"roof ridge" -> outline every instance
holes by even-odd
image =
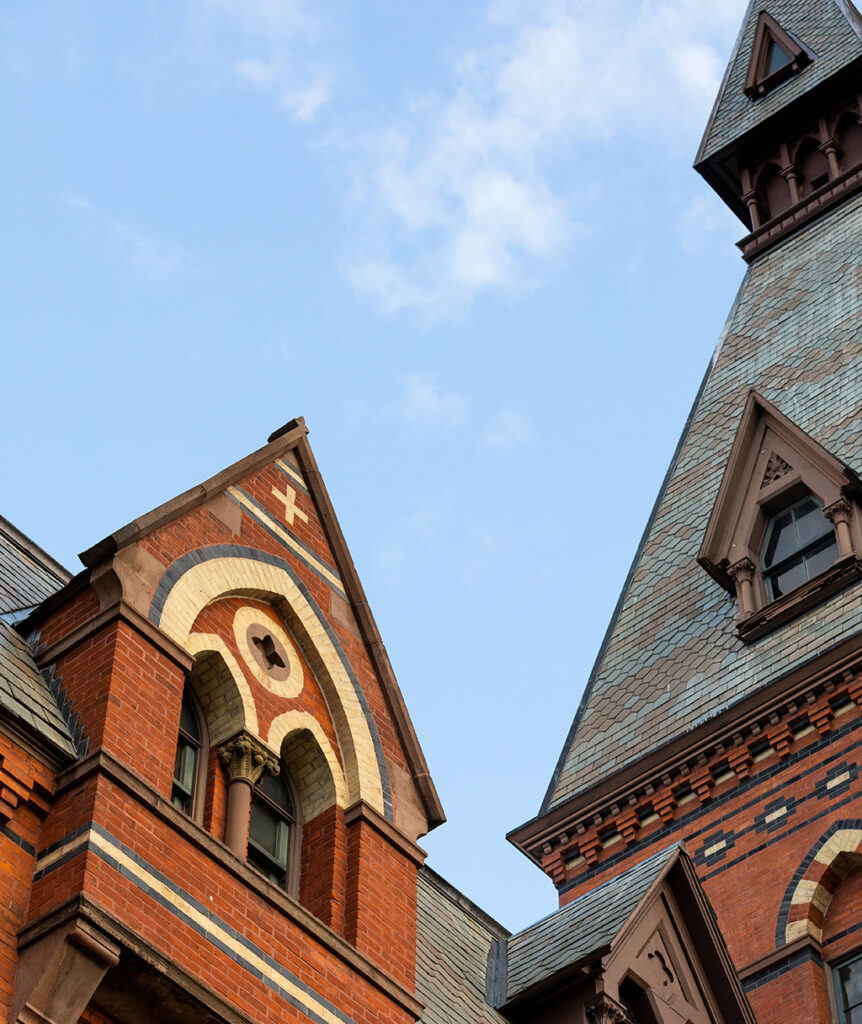
[[[508,939],[513,933],[499,922],[445,878],[425,863],[420,869],[420,873],[437,892],[494,934],[495,939]]]
[[[38,561],[42,567],[60,580],[63,585],[71,579],[73,574],[64,566],[27,535],[7,519],[0,514],[0,530],[12,544],[24,553]]]

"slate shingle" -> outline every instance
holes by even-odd
[[[507,940],[506,1002],[549,979],[562,970],[583,960],[590,954],[610,945],[658,877],[680,848],[675,844],[605,883],[530,927]]]
[[[611,769],[619,769],[704,722],[841,639],[862,629],[862,604],[858,584],[747,648],[735,637],[736,604],[695,561],[749,392],[752,387],[840,460],[862,474],[862,197],[856,197],[756,261],[748,270],[650,526],[637,555],[631,578],[543,805],[544,811],[585,790]]]
[[[810,91],[853,60],[862,56],[862,18],[849,0],[752,0],[749,7],[715,107],[698,155],[698,160],[705,159],[766,121],[771,116]],[[758,100],[751,100],[744,92],[757,24],[761,11],[767,12],[788,32],[802,43],[813,55],[813,61],[799,74]]]
[[[471,913],[467,900],[457,901],[447,883],[426,868],[419,873],[418,896],[416,987],[417,996],[426,1006],[420,1024],[505,1024],[505,1019],[485,1001],[485,982],[489,951],[493,941],[504,938],[508,933],[481,913]]]

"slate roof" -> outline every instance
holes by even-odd
[[[862,18],[850,0],[751,0],[750,4],[697,158],[697,162],[708,158],[732,142],[763,123],[779,110],[809,92],[854,59],[862,56]],[[761,11],[766,11],[812,55],[813,61],[800,73],[762,98],[752,101],[744,92],[757,23]]]
[[[4,518],[0,515],[0,615],[39,604],[69,581],[72,575]]]
[[[862,197],[858,196],[754,262],[748,270],[643,539],[543,805],[544,812],[708,719],[844,638],[862,630],[862,601],[856,585],[747,648],[735,636],[736,602],[695,562],[749,392],[752,387],[841,461],[862,473],[862,266],[859,259],[862,234]]]
[[[416,986],[417,997],[426,1005],[420,1024],[505,1024],[505,1019],[485,1001],[486,974],[489,951],[493,942],[505,938],[509,933],[485,915],[442,879],[426,867],[419,872],[418,897]]]
[[[590,955],[610,946],[633,912],[662,873],[676,857],[680,849],[677,843],[604,883],[556,912],[507,940],[505,957],[497,961],[506,964],[504,977],[498,979],[493,1001],[501,1006],[543,983],[571,966],[585,961]]]
[[[35,732],[65,754],[76,757],[76,750],[69,732],[47,685],[36,665],[28,646],[13,628],[0,618],[0,707],[2,711]]]

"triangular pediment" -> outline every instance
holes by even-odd
[[[755,521],[776,505],[786,503],[788,494],[812,492],[824,506],[830,505],[846,493],[857,494],[861,484],[855,472],[825,449],[758,393],[750,392],[698,556],[698,562],[731,593],[735,593],[735,586],[728,568],[746,558],[755,563],[758,559],[757,544],[760,538]]]
[[[811,56],[799,41],[790,34],[767,12],[763,11],[759,16],[744,91],[751,98],[762,96],[800,71],[811,62]]]
[[[638,1019],[639,999],[654,1018],[704,1024],[717,1020],[754,1021],[723,940],[685,847],[679,844],[658,853],[595,888],[526,930],[494,943],[489,959],[487,986],[490,1004],[516,1019],[524,1019],[535,1006],[552,1007],[561,1019],[582,1020],[585,1002],[590,1020]],[[600,991],[593,991],[597,979],[601,979]]]

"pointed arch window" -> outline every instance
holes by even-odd
[[[182,701],[171,794],[171,802],[180,810],[192,818],[199,818],[203,800],[204,772],[203,753],[206,747],[206,731],[204,719],[190,685],[186,683]]]

